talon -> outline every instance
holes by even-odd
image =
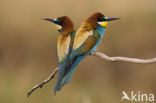
[[[94,52],[89,55],[95,56],[95,52]]]

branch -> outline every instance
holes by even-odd
[[[156,58],[148,59],[147,60],[143,59],[132,58],[124,57],[120,57],[118,56],[114,57],[110,57],[102,53],[96,52],[91,54],[92,56],[96,56],[101,57],[101,58],[106,60],[107,61],[118,62],[116,61],[120,62],[118,61],[123,62],[135,63],[140,64],[149,64],[156,63]]]
[[[118,61],[123,62],[127,62],[141,64],[149,64],[156,63],[156,58],[149,59],[147,60],[134,58],[122,57],[117,56],[115,57],[110,57],[102,53],[96,52],[94,53],[92,53],[91,56],[96,56],[100,57],[105,60],[107,61],[118,62],[116,61],[120,62]],[[38,84],[35,86],[29,91],[28,90],[27,96],[29,97],[32,93],[33,92],[38,88],[42,88],[44,84],[47,84],[51,79],[52,81],[52,77],[53,79],[58,70],[58,68],[55,68],[52,73],[47,79],[43,81],[39,84]]]
[[[52,81],[52,77],[53,79],[58,70],[58,68],[55,68],[48,78],[43,81],[39,84],[38,84],[32,88],[32,89],[27,92],[27,96],[29,97],[32,93],[33,92],[38,88],[42,88],[44,84],[48,83],[51,79]]]

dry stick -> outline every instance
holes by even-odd
[[[115,62],[117,61],[120,62],[118,61],[123,62],[127,62],[141,64],[147,64],[156,63],[156,58],[149,59],[147,60],[134,58],[122,57],[117,56],[119,57],[110,57],[102,53],[96,52],[91,54],[93,56],[97,56],[103,58],[101,59],[106,59],[104,60]],[[29,91],[28,90],[27,96],[29,97],[32,93],[33,92],[38,88],[42,88],[44,84],[48,83],[51,79],[52,81],[52,77],[53,79],[58,70],[58,68],[55,68],[51,75],[45,80],[39,84],[38,84],[35,86]]]
[[[34,91],[38,88],[42,88],[44,84],[48,83],[51,79],[52,81],[52,77],[53,79],[58,70],[58,68],[55,68],[48,78],[43,81],[39,84],[38,84],[31,89],[31,90],[27,92],[27,96],[29,97],[32,93]]]
[[[118,62],[116,61],[120,62],[118,61],[123,62],[135,63],[140,64],[149,64],[156,63],[156,58],[149,59],[147,60],[134,58],[122,57],[117,56],[115,57],[110,57],[102,53],[96,52],[94,53],[93,53],[90,55],[101,57],[103,59],[108,60],[106,61]]]

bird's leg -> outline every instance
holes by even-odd
[[[95,56],[95,53],[97,52],[93,52],[88,55]]]

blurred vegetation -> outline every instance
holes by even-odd
[[[120,99],[122,95],[122,90],[129,92],[132,90],[136,91],[140,91],[144,93],[156,93],[156,64],[144,65],[115,62],[117,63],[108,62],[96,57],[88,57],[79,65],[75,74],[70,84],[65,86],[55,97],[53,94],[53,90],[56,78],[42,88],[35,91],[28,99],[26,96],[26,92],[33,86],[48,77],[49,75],[57,65],[56,45],[58,34],[53,24],[42,20],[41,19],[45,17],[50,17],[54,18],[60,16],[67,15],[71,17],[75,24],[76,30],[81,24],[81,22],[94,12],[100,11],[109,17],[118,17],[122,18],[118,21],[110,22],[102,42],[97,51],[102,52],[111,56],[122,56],[140,58],[144,58],[146,59],[156,57],[156,15],[156,0],[120,0],[116,1],[112,0],[80,0],[76,1],[72,0],[1,0],[0,3],[0,82],[0,103],[53,103],[96,103],[98,100],[98,103],[120,103]]]

